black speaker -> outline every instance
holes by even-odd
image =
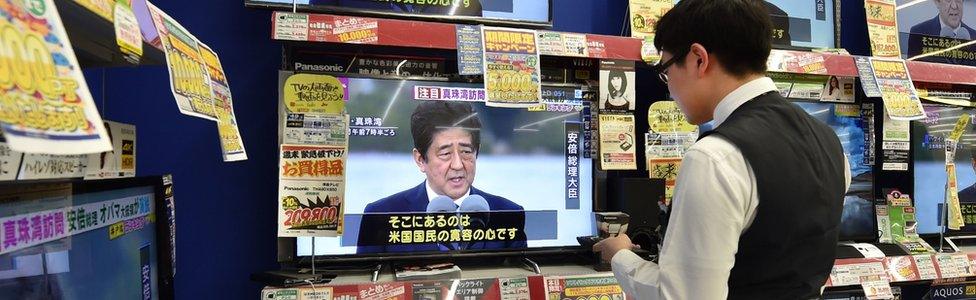
[[[660,225],[661,211],[658,203],[665,197],[665,183],[663,179],[638,178],[627,178],[617,177],[607,179],[607,211],[618,211],[627,213],[630,217],[627,233],[635,244],[640,245],[642,249],[648,250],[654,253],[660,238],[656,229]]]

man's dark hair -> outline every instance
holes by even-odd
[[[441,101],[421,101],[412,114],[410,124],[415,148],[420,151],[424,160],[426,160],[428,155],[427,151],[432,143],[433,137],[436,133],[452,128],[462,128],[470,134],[472,138],[472,142],[475,152],[478,153],[480,148],[480,132],[481,124],[476,113],[468,103],[461,102]]]
[[[765,73],[767,60],[771,50],[772,28],[770,17],[763,1],[755,0],[682,0],[660,18],[655,27],[656,34],[654,44],[657,49],[668,52],[677,56],[687,53],[692,43],[699,43],[712,55],[718,57],[725,70],[733,76],[741,77],[756,73]],[[683,63],[683,57],[678,57],[677,65]]]

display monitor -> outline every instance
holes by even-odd
[[[315,237],[315,254],[330,256],[494,251],[560,248],[579,245],[575,237],[593,235],[595,231],[592,204],[592,164],[586,152],[578,89],[543,87],[547,106],[536,109],[486,107],[482,85],[457,83],[348,78],[348,100],[346,108],[350,116],[350,132],[346,170],[344,231],[341,237]],[[312,237],[298,237],[295,254],[299,256],[312,255]],[[461,221],[450,222],[457,211],[461,212]],[[438,226],[442,217],[448,226]],[[464,238],[466,229],[474,238]]]
[[[162,295],[172,295],[171,291],[161,291],[170,281],[161,285],[160,277],[169,272],[156,262],[161,255],[158,246],[166,240],[157,234],[155,205],[160,191],[159,177],[85,182],[14,182],[0,184],[0,285],[0,298],[11,299],[103,299],[107,297],[123,299],[160,299]]]
[[[842,214],[840,240],[845,241],[870,241],[876,239],[875,218],[875,213],[873,205],[873,174],[869,156],[864,154],[870,149],[866,145],[866,127],[858,105],[803,102],[795,102],[799,106],[812,116],[826,124],[833,129],[840,141],[850,166],[852,180],[844,199],[844,209]]]
[[[959,0],[928,0],[924,1],[910,0],[897,0],[897,21],[901,49],[903,56],[907,59],[930,53],[935,55],[917,59],[921,61],[970,65],[976,65],[976,47],[968,46],[953,50],[941,51],[970,41],[976,38],[976,7],[976,2]]]
[[[944,217],[942,208],[945,201],[947,179],[945,151],[946,137],[954,128],[960,116],[966,114],[972,116],[976,113],[976,109],[929,104],[925,104],[926,119],[911,122],[914,171],[914,191],[912,195],[915,205],[918,234],[939,234],[942,230]],[[962,136],[956,147],[954,161],[956,172],[958,195],[966,225],[960,230],[947,230],[946,234],[973,233],[976,229],[976,203],[976,152],[973,147],[976,142],[976,135],[971,124],[966,126]]]
[[[773,48],[795,49],[836,48],[839,32],[839,26],[834,21],[839,4],[833,0],[766,0],[765,5],[770,14],[773,27]],[[681,0],[675,0],[676,4]]]
[[[551,0],[421,0],[411,1],[387,0],[245,0],[246,5],[253,7],[262,7],[292,10],[294,4],[295,8],[312,11],[351,14],[362,14],[378,16],[409,17],[413,18],[438,19],[453,21],[475,21],[489,24],[512,23],[543,26],[551,24]]]

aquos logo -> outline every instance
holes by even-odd
[[[976,286],[968,285],[954,285],[950,286],[941,286],[933,287],[930,293],[932,299],[976,299],[974,296],[976,296]]]

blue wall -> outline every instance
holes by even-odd
[[[105,119],[136,124],[138,137],[138,176],[173,173],[177,212],[177,261],[176,294],[178,299],[255,299],[261,287],[249,280],[249,274],[278,267],[276,261],[276,132],[277,70],[280,65],[280,44],[270,40],[270,12],[243,8],[243,0],[218,1],[159,1],[155,3],[217,52],[221,59],[233,93],[235,109],[249,158],[245,162],[222,163],[215,122],[181,115],[170,92],[167,71],[163,66],[85,70],[86,79]],[[554,7],[554,30],[618,35],[622,26],[627,0],[556,0],[558,6]]]

